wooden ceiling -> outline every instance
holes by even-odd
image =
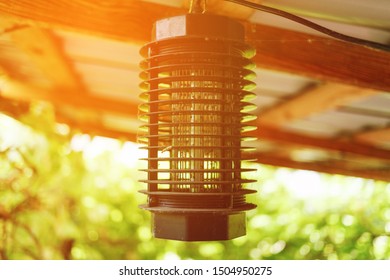
[[[209,13],[219,13],[241,20],[245,26],[247,39],[258,50],[254,60],[257,66],[257,103],[258,126],[255,158],[265,164],[390,181],[390,53],[332,39],[305,30],[297,31],[289,25],[257,23],[254,11],[220,0],[209,0]],[[15,102],[23,104],[36,100],[44,100],[55,104],[57,122],[65,123],[86,133],[136,141],[138,123],[138,64],[140,60],[138,49],[149,40],[153,22],[157,19],[187,13],[187,1],[172,1],[169,6],[162,1],[150,1],[34,0],[0,0],[0,110],[12,114]],[[381,28],[379,34],[390,34]]]

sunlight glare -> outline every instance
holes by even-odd
[[[5,132],[0,134],[0,150],[4,150],[11,147],[19,147],[24,145],[28,143],[31,139],[33,132],[32,130],[24,125],[18,121],[6,115],[0,113],[0,131]]]
[[[73,151],[83,152],[84,158],[87,160],[93,160],[97,157],[107,152],[113,155],[114,160],[120,164],[126,167],[131,168],[135,168],[139,163],[139,159],[147,157],[147,151],[140,149],[138,144],[131,142],[126,142],[122,143],[121,141],[115,139],[98,136],[92,138],[87,134],[76,134],[71,140],[71,147]]]
[[[172,252],[168,252],[164,254],[163,259],[164,260],[180,260],[180,258],[176,253]]]
[[[130,168],[135,168],[137,165],[140,158],[146,158],[147,156],[147,152],[148,151],[139,149],[139,145],[136,144],[131,142],[128,142],[124,143],[121,149],[116,158],[118,162]]]
[[[91,137],[87,134],[78,134],[74,136],[73,137],[71,140],[71,149],[77,152],[83,151],[87,146],[89,143],[90,145]]]
[[[287,173],[283,172],[277,172],[281,179],[285,185],[287,190],[293,195],[298,198],[303,199],[307,199],[315,197],[319,197],[323,196],[326,191],[326,185],[325,187],[322,179],[321,181],[321,176],[316,172],[310,171],[299,170]]]

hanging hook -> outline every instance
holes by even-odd
[[[207,0],[191,0],[189,13],[205,13],[206,11],[206,4]]]

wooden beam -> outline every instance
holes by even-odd
[[[56,112],[56,122],[63,123],[69,125],[72,129],[79,130],[83,133],[89,134],[95,136],[102,136],[116,139],[121,140],[129,141],[137,143],[137,134],[125,131],[118,130],[105,127],[104,125],[98,122],[94,122],[88,121],[78,120],[68,117]]]
[[[390,181],[390,168],[387,170],[378,170],[356,169],[346,169],[340,161],[341,166],[336,162],[329,163],[325,162],[324,163],[316,162],[300,162],[294,161],[286,157],[278,157],[272,156],[268,154],[262,154],[260,153],[256,155],[258,159],[257,162],[263,164],[270,165],[278,167],[285,167],[289,168],[307,170],[325,173],[345,175],[346,176],[351,176],[363,178],[379,180],[386,181]]]
[[[156,19],[187,13],[187,9],[170,7],[148,2],[138,1],[106,1],[102,4],[92,0],[76,0],[70,1],[62,0],[54,1],[38,0],[34,1],[24,0],[9,0],[0,2],[0,12],[6,15],[10,15],[25,19],[32,24],[39,24],[40,26],[62,28],[125,41],[137,42],[143,44],[150,39],[153,24]]]
[[[18,48],[20,48],[30,59],[33,63],[44,75],[51,83],[54,86],[52,87],[85,91],[84,87],[79,77],[74,70],[69,60],[65,55],[59,44],[50,31],[35,27],[28,27],[26,28],[19,29],[10,33],[12,40]]]
[[[56,112],[55,110],[56,120],[59,123],[63,123],[69,125],[72,129],[79,130],[84,133],[101,136],[113,138],[135,142],[137,142],[137,134],[130,132],[114,129],[104,126],[101,122],[97,121],[93,121],[90,119],[87,121],[74,118],[71,116],[65,116],[65,114],[61,113],[57,110]],[[25,101],[15,101],[15,99],[10,99],[6,98],[0,94],[0,112],[7,114],[14,118],[20,118],[24,114],[26,114],[29,110],[29,103]]]
[[[9,32],[13,32],[13,30],[17,30],[18,23],[16,18],[14,17],[11,18],[5,17],[1,18],[0,19],[0,34],[5,34]]]
[[[329,163],[325,162],[300,162],[294,161],[287,157],[268,153],[258,153],[253,156],[258,159],[257,162],[264,164],[280,167],[286,167],[296,169],[308,170],[326,173],[335,174],[380,180],[386,181],[390,181],[390,171],[383,170],[383,171],[378,170],[356,169],[352,170],[346,168],[342,161]],[[82,133],[113,138],[128,141],[137,142],[137,135],[134,133],[116,130],[105,127],[102,123],[74,119],[66,116],[56,111],[56,121],[60,123],[64,123],[72,127],[72,129],[80,130]]]
[[[300,119],[332,109],[369,96],[377,94],[377,92],[373,90],[365,89],[347,85],[332,83],[328,83],[326,84],[317,86],[309,89],[300,94],[296,95],[290,99],[282,102],[260,114],[259,121],[259,126],[260,128],[263,124],[271,126],[281,126],[286,123],[299,119]]]
[[[24,100],[29,100],[34,99],[45,100],[53,103],[57,106],[61,106],[65,104],[80,108],[84,108],[94,110],[107,111],[133,118],[137,118],[138,109],[138,105],[128,102],[120,102],[94,96],[87,95],[65,94],[54,94],[50,91],[41,89],[13,81],[7,83],[2,95],[11,98],[18,98]],[[269,140],[323,149],[344,152],[381,159],[390,160],[390,151],[378,148],[371,145],[361,143],[349,142],[341,140],[309,136],[277,129],[263,125],[258,131],[257,137],[260,139]]]
[[[245,6],[234,4],[236,3],[227,2],[223,0],[207,0],[207,5],[206,9],[208,13],[213,13],[223,15],[230,15],[228,16],[234,18],[238,19],[245,20],[249,19],[251,15],[255,12],[255,10],[247,7]],[[183,0],[184,4],[183,6],[188,9],[192,0]],[[262,0],[252,0],[251,2],[256,3],[260,4]]]
[[[364,143],[369,144],[377,145],[386,141],[390,143],[390,127],[386,127],[386,128],[370,130],[368,131],[359,133],[354,136],[354,140]]]
[[[60,107],[64,105],[68,105],[82,109],[88,109],[96,111],[106,111],[127,116],[132,116],[137,117],[138,109],[138,105],[127,101],[117,101],[106,98],[91,95],[86,93],[80,92],[67,91],[63,89],[50,89],[40,88],[36,86],[16,81],[8,78],[7,80],[3,81],[5,85],[0,91],[0,95],[12,99],[27,101],[38,100],[47,101],[52,103],[56,106]]]
[[[390,52],[382,51],[329,38],[326,38],[264,25],[247,24],[247,37],[250,43],[256,47],[257,53],[255,60],[257,66],[296,74],[333,82],[386,91],[390,91]]]
[[[257,137],[260,139],[269,140],[275,141],[283,143],[295,144],[304,146],[320,148],[321,149],[330,150],[349,153],[364,156],[371,157],[379,159],[390,160],[390,150],[382,149],[371,145],[349,141],[345,141],[337,139],[310,136],[287,131],[277,129],[263,125],[258,131]]]
[[[379,170],[357,169],[346,169],[343,161],[321,162],[300,162],[294,161],[287,157],[283,156],[276,156],[269,153],[257,153],[253,156],[257,158],[258,163],[270,165],[278,167],[286,167],[295,169],[310,170],[325,173],[336,174],[386,181],[390,181],[390,166],[388,170]],[[98,123],[76,121],[57,114],[56,119],[60,122],[68,124],[72,127],[80,130],[81,132],[89,134],[102,136],[136,142],[137,142],[137,135],[133,133],[121,131],[113,129],[109,129]]]
[[[253,156],[257,158],[258,163],[280,167],[284,167],[296,169],[307,170],[332,174],[338,174],[346,176],[350,176],[386,181],[390,181],[390,166],[388,170],[379,170],[357,169],[347,169],[343,161],[323,162],[300,162],[294,161],[287,157],[283,156],[276,156],[269,153],[257,153]],[[110,130],[97,123],[88,123],[76,122],[62,116],[57,116],[57,120],[67,124],[85,133],[90,134],[137,142],[137,138],[136,134],[115,130]]]
[[[18,118],[22,115],[26,114],[29,110],[30,109],[29,104],[28,102],[15,101],[14,99],[4,98],[6,97],[1,96],[1,92],[0,95],[0,113],[3,113],[17,119]]]
[[[390,53],[332,39],[264,25],[250,23],[246,23],[246,28],[248,41],[257,48],[255,61],[259,67],[294,73],[311,77],[318,79],[386,91],[390,91]],[[153,23],[156,19],[186,13],[187,9],[181,9],[140,1],[127,1],[99,3],[91,0],[60,1],[52,1],[38,0],[34,1],[24,0],[8,0],[0,3],[0,13],[6,14],[18,17],[34,23],[54,28],[65,28],[124,41],[143,43],[150,40],[150,35]]]

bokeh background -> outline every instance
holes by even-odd
[[[258,205],[257,209],[248,212],[247,235],[233,240],[221,242],[187,242],[153,239],[150,229],[150,213],[139,209],[138,205],[145,202],[145,196],[137,192],[145,187],[137,181],[144,175],[137,170],[144,164],[137,159],[143,155],[136,144],[128,142],[84,134],[54,121],[54,110],[49,104],[39,102],[31,105],[29,111],[16,120],[0,112],[0,259],[215,259],[390,259],[390,183],[336,175],[332,175],[254,164],[258,171],[251,175],[259,181],[249,187],[258,190],[257,194],[251,195],[249,199]]]

